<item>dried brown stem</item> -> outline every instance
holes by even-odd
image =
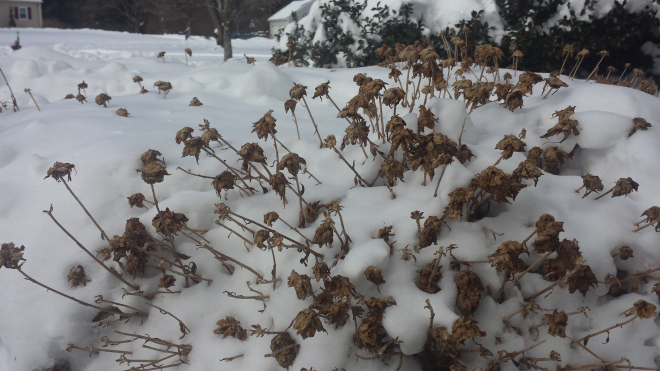
[[[145,303],[149,306],[156,308],[163,314],[169,315],[179,322],[179,325],[182,327],[182,333],[184,328],[189,334],[191,331],[181,320],[171,313],[157,306],[153,305],[149,303]],[[186,335],[185,331],[184,333],[184,337]]]
[[[10,93],[13,103],[15,110],[18,111],[20,110],[17,104],[17,102],[9,83],[2,69],[3,68],[0,68],[0,72],[2,75],[5,81],[10,92]]]
[[[264,277],[259,273],[252,268],[244,264],[239,261],[228,256],[216,250],[210,245],[200,241],[193,239],[197,242],[199,246],[208,250],[214,254],[218,260],[227,260],[232,262],[246,269],[256,275],[259,281],[264,281]]]
[[[587,342],[590,338],[606,332],[608,332],[613,329],[624,325],[631,322],[637,318],[638,318],[638,315],[635,315],[630,319],[621,323],[616,324],[603,330],[590,334],[579,339],[573,340],[572,339],[572,343],[580,343],[583,341]]]
[[[578,271],[582,265],[583,264],[579,264],[579,265],[563,277],[539,292],[531,296],[532,297],[525,298],[525,302],[526,301],[534,300],[537,297],[550,290],[560,283],[563,285],[563,284],[567,279]]]
[[[99,354],[100,352],[115,353],[128,354],[132,354],[132,352],[130,351],[115,350],[105,349],[100,349],[96,348],[92,345],[89,345],[91,346],[85,348],[81,348],[73,344],[69,344],[66,349],[69,353],[70,352],[74,349],[86,351],[90,352],[90,357],[92,353],[93,354]]]
[[[315,132],[317,135],[320,142],[320,147],[323,148],[323,140],[321,139],[320,132],[319,132],[317,124],[315,122],[305,98],[303,96],[302,99],[305,107],[307,110],[313,124],[315,128]]]
[[[99,259],[86,248],[61,225],[52,214],[53,210],[52,204],[48,211],[44,210],[43,212],[49,215],[51,218],[62,231],[68,236],[84,251],[98,263],[106,270],[123,283],[130,287],[132,289],[138,291],[140,287],[131,284],[121,277],[121,275],[114,270],[108,267]]]
[[[222,361],[229,362],[242,357],[244,356],[244,354],[240,354],[235,356],[230,357],[226,357],[219,360]]]
[[[165,236],[166,240],[170,243],[170,248],[171,248],[177,264],[179,268],[183,271],[185,271],[184,265],[180,258],[175,246],[173,238],[167,226],[164,214],[160,211],[159,204],[155,192],[155,188],[152,182],[150,185],[154,202],[154,206],[156,207],[158,215],[159,215],[165,232]],[[189,278],[185,276],[185,288],[189,287]]]
[[[22,274],[26,279],[46,289],[66,298],[76,302],[82,305],[93,308],[100,311],[109,313],[120,316],[137,317],[147,317],[148,315],[143,312],[139,311],[139,313],[125,313],[109,309],[104,308],[90,304],[63,293],[39,282],[28,275],[19,267],[16,270]]]

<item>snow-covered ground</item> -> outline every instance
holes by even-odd
[[[208,179],[190,176],[177,168],[212,177],[226,169],[213,157],[181,157],[183,146],[175,143],[175,134],[184,127],[193,127],[197,136],[205,118],[235,148],[258,141],[272,173],[275,154],[272,138],[260,142],[251,126],[272,108],[279,141],[306,160],[307,168],[322,184],[300,174],[306,201],[340,202],[344,226],[352,241],[348,255],[330,273],[348,277],[365,299],[393,297],[397,304],[386,309],[382,321],[388,339],[398,338],[403,356],[402,370],[421,370],[420,362],[412,355],[423,349],[429,328],[428,299],[435,313],[434,324],[451,328],[461,314],[456,305],[456,275],[449,253],[440,260],[440,291],[432,295],[417,289],[418,272],[434,259],[439,246],[457,245],[452,254],[458,260],[486,261],[504,241],[522,241],[534,231],[534,224],[545,212],[564,223],[560,239],[577,240],[584,260],[600,282],[608,275],[637,274],[660,266],[659,236],[651,227],[633,234],[643,210],[659,205],[660,113],[659,98],[628,88],[562,78],[569,86],[541,100],[541,82],[514,112],[492,102],[467,114],[462,100],[432,98],[427,105],[439,120],[436,129],[457,142],[464,121],[462,140],[477,157],[464,164],[454,161],[445,172],[436,198],[433,193],[438,175],[425,187],[423,172],[408,170],[390,192],[381,178],[374,187],[355,187],[354,174],[331,149],[320,149],[312,122],[301,102],[295,110],[302,139],[298,140],[292,116],[283,109],[294,82],[307,86],[307,102],[323,138],[332,134],[340,141],[347,125],[329,100],[310,99],[316,86],[329,80],[331,98],[341,107],[359,92],[352,76],[360,72],[394,85],[385,68],[329,69],[275,67],[268,60],[274,41],[264,39],[234,40],[234,59],[225,63],[213,40],[175,36],[150,36],[88,30],[21,30],[21,51],[10,52],[15,30],[0,29],[0,64],[18,100],[19,113],[8,109],[0,113],[0,242],[25,246],[23,272],[58,291],[94,305],[96,295],[147,312],[150,317],[99,327],[91,320],[99,311],[72,302],[25,280],[17,270],[0,269],[0,370],[44,370],[58,360],[68,360],[72,370],[123,370],[147,361],[118,365],[118,353],[65,352],[68,345],[130,351],[127,359],[154,360],[168,355],[142,347],[144,340],[102,347],[105,335],[113,342],[132,338],[112,331],[145,335],[193,347],[180,370],[281,370],[269,353],[272,336],[250,336],[246,342],[215,334],[216,322],[231,315],[249,330],[251,325],[283,332],[300,311],[312,305],[312,297],[300,301],[286,281],[292,270],[310,276],[317,295],[322,285],[313,280],[313,257],[307,267],[299,262],[304,255],[292,248],[275,252],[278,284],[255,284],[255,275],[237,266],[232,276],[211,253],[180,234],[175,239],[178,252],[190,256],[201,276],[214,281],[186,288],[181,276],[170,289],[178,294],[160,294],[150,301],[138,296],[123,296],[124,285],[91,259],[42,211],[47,210],[83,245],[94,252],[108,244],[63,184],[44,178],[55,161],[76,164],[69,186],[109,236],[121,235],[128,218],[138,218],[154,236],[155,207],[131,208],[125,198],[139,191],[152,201],[151,188],[139,177],[140,155],[151,148],[160,151],[171,175],[154,187],[160,208],[186,214],[189,228],[208,231],[203,235],[215,249],[246,264],[270,280],[273,263],[271,252],[245,246],[241,239],[215,223],[215,204],[224,202],[236,213],[261,223],[266,212],[276,211],[281,219],[272,228],[301,243],[305,240],[282,223],[297,225],[299,207],[295,195],[287,189],[287,207],[272,190],[264,194],[254,180],[255,195],[247,196],[235,190],[223,191],[221,200]],[[655,369],[660,352],[659,319],[639,319],[591,339],[586,346],[603,361],[571,341],[631,319],[620,314],[641,299],[658,306],[654,277],[639,279],[634,293],[628,284],[623,295],[608,295],[609,287],[602,283],[584,295],[559,285],[535,300],[541,308],[572,312],[589,306],[590,312],[568,316],[565,338],[548,335],[546,325],[529,332],[544,319],[542,311],[501,321],[526,303],[524,299],[552,284],[534,269],[520,280],[520,291],[507,282],[502,303],[497,300],[504,275],[485,263],[471,266],[485,285],[474,318],[486,336],[477,339],[493,356],[479,358],[478,345],[466,340],[461,359],[472,367],[485,367],[503,350],[515,352],[545,341],[523,355],[545,359],[554,350],[562,359],[538,361],[538,366],[552,369],[628,359],[632,366]],[[502,153],[494,147],[506,135],[518,135],[524,128],[526,148],[558,146],[569,153],[577,143],[580,148],[556,176],[545,172],[536,185],[530,179],[512,204],[493,204],[487,217],[477,222],[448,220],[438,238],[437,245],[414,251],[420,235],[410,212],[421,211],[425,217],[442,215],[451,192],[497,161]],[[395,370],[399,365],[398,355],[387,361],[358,359],[353,355],[373,356],[352,344],[355,325],[351,317],[342,328],[322,322],[326,331],[306,339],[288,329],[301,348],[291,370]],[[640,187],[627,197],[581,198],[582,174],[599,175],[607,191],[620,178],[631,177]],[[559,144],[560,137],[539,138],[558,122],[552,113],[574,105],[580,133]],[[365,158],[360,148],[349,144],[341,153],[366,180],[376,177],[383,158]],[[155,292],[162,272],[149,267],[143,276],[122,275],[146,293]],[[81,264],[91,282],[72,288],[66,274]],[[331,247],[312,245],[329,266],[341,249],[337,237]],[[377,288],[362,275],[367,266],[379,266],[386,281]],[[218,157],[239,168],[239,156],[214,142],[211,146]],[[88,104],[63,99],[85,80]],[[517,152],[497,166],[510,174],[527,155]],[[384,241],[374,239],[381,228],[393,225],[394,255]],[[265,311],[261,301],[228,297],[227,292],[253,297],[246,281],[267,298]],[[152,85],[156,80],[170,81],[173,87],[165,100]],[[637,116],[646,119],[653,127],[627,136]],[[177,320],[146,304],[156,305],[180,319],[191,331],[182,340]],[[323,220],[322,216],[299,231],[310,240]],[[633,248],[635,257],[624,261],[615,255],[623,244]],[[94,97],[104,92],[112,97],[107,109],[94,103]],[[251,233],[228,221],[222,222],[252,241]],[[542,256],[532,251],[521,257],[528,266]],[[10,101],[7,85],[0,80],[0,101]],[[140,75],[149,93],[141,94],[133,76]],[[410,129],[416,130],[416,110],[405,118]],[[401,260],[406,245],[417,259]],[[128,118],[115,115],[117,108],[127,108]],[[24,88],[30,88],[41,111],[37,109]],[[242,54],[258,59],[254,65],[247,64]],[[512,362],[501,362],[503,369],[516,369]],[[184,48],[193,49],[186,66]],[[188,106],[195,96],[204,106]],[[159,365],[178,363],[176,356]],[[165,63],[155,56],[165,50]],[[385,123],[393,112],[385,107]],[[231,362],[221,360],[243,354]],[[111,259],[107,264],[122,271]],[[381,144],[374,132],[369,138]],[[389,143],[379,148],[387,154]],[[341,232],[338,216],[332,216]]]

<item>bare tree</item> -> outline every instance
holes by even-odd
[[[134,33],[140,33],[140,28],[145,22],[149,4],[148,4],[147,0],[107,0],[106,5],[107,6],[115,9],[130,21],[134,27]]]
[[[242,0],[206,0],[206,5],[213,23],[217,31],[216,38],[217,45],[221,45],[224,50],[224,59],[225,61],[233,57],[231,41],[231,34],[233,27],[236,12],[240,11]]]

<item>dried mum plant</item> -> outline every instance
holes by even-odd
[[[106,108],[107,108],[107,104],[106,103],[110,101],[112,98],[106,94],[104,93],[100,93],[102,94],[97,95],[95,99],[96,104],[100,106],[102,105],[103,106]]]
[[[626,196],[632,193],[632,191],[638,191],[639,184],[633,180],[629,177],[627,178],[621,178],[616,182],[615,186],[603,194],[596,198],[596,200],[601,198],[610,193],[612,193],[612,197]]]
[[[161,91],[164,93],[164,99],[166,99],[166,97],[169,92],[172,88],[172,86],[170,82],[162,81],[159,80],[154,83],[154,87],[157,87],[159,91],[159,95]]]

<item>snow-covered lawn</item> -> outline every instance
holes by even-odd
[[[432,327],[453,325],[462,315],[457,306],[457,273],[450,261],[484,261],[505,241],[523,242],[534,230],[540,215],[549,214],[564,225],[558,239],[577,240],[584,264],[589,266],[600,283],[584,295],[560,284],[535,299],[540,308],[569,313],[588,306],[589,311],[568,316],[565,337],[548,335],[548,325],[538,326],[551,313],[538,310],[502,321],[528,302],[524,301],[553,283],[534,268],[520,279],[520,289],[508,281],[500,293],[505,274],[484,262],[469,267],[482,281],[481,302],[472,316],[486,335],[475,340],[493,354],[480,358],[480,346],[470,340],[459,346],[460,359],[471,367],[487,368],[500,351],[513,352],[536,346],[524,357],[549,358],[552,350],[562,359],[526,361],[548,369],[619,361],[624,356],[632,366],[655,369],[660,355],[660,333],[657,319],[638,319],[593,338],[586,345],[600,360],[573,341],[633,318],[622,314],[640,299],[658,306],[658,295],[652,291],[660,274],[628,279],[615,296],[616,286],[604,283],[608,274],[619,278],[660,267],[660,237],[652,227],[633,233],[645,209],[660,205],[660,104],[658,98],[629,88],[561,78],[569,86],[542,100],[542,82],[513,113],[499,103],[489,103],[467,115],[463,100],[430,98],[426,107],[439,119],[435,129],[458,143],[459,138],[477,158],[447,166],[436,197],[432,197],[441,168],[436,169],[436,176],[423,187],[423,171],[405,171],[404,178],[389,190],[381,177],[373,187],[356,186],[354,173],[333,150],[321,147],[302,100],[295,110],[301,138],[299,141],[291,113],[283,110],[294,82],[308,87],[306,100],[323,139],[333,134],[340,144],[347,125],[329,99],[312,99],[315,86],[330,81],[330,96],[341,108],[359,92],[352,78],[358,73],[398,86],[388,77],[389,69],[373,67],[346,70],[276,67],[268,61],[274,40],[233,40],[236,59],[224,63],[214,41],[196,37],[184,41],[182,36],[145,36],[92,30],[20,30],[23,49],[11,53],[14,30],[0,29],[0,64],[17,98],[20,111],[0,112],[0,242],[25,246],[22,269],[30,277],[73,298],[94,304],[96,296],[148,312],[148,319],[134,318],[101,327],[91,321],[100,311],[75,303],[24,279],[18,270],[0,269],[0,370],[42,370],[67,359],[72,370],[156,369],[138,367],[148,361],[117,364],[120,353],[90,354],[67,345],[124,351],[126,359],[155,360],[170,354],[142,347],[167,347],[142,340],[104,347],[103,342],[135,339],[112,330],[193,346],[180,370],[276,370],[281,368],[271,356],[273,335],[251,336],[246,341],[215,334],[216,322],[230,315],[249,331],[253,324],[277,332],[286,330],[298,313],[312,304],[313,297],[301,301],[286,283],[292,271],[312,277],[311,285],[318,296],[323,291],[312,270],[316,262],[311,254],[307,266],[299,261],[306,255],[294,248],[275,251],[277,284],[257,284],[255,274],[236,265],[232,275],[213,254],[180,232],[174,239],[178,253],[189,255],[198,275],[214,282],[201,282],[186,289],[183,276],[169,290],[181,292],[159,294],[151,302],[135,295],[123,296],[127,287],[96,263],[43,212],[53,208],[52,216],[91,252],[109,245],[62,182],[43,178],[56,161],[76,165],[68,184],[109,237],[123,234],[128,218],[139,218],[153,236],[158,236],[151,223],[158,211],[150,204],[131,208],[126,198],[139,192],[154,201],[151,188],[135,170],[143,167],[139,156],[151,148],[160,152],[170,175],[153,185],[160,209],[186,214],[188,227],[203,232],[206,244],[272,279],[273,255],[252,245],[252,233],[229,220],[220,221],[251,243],[217,224],[216,204],[225,203],[232,212],[264,224],[264,214],[276,210],[280,218],[271,227],[301,245],[306,240],[283,222],[297,226],[299,198],[288,188],[286,204],[265,182],[266,194],[254,179],[254,196],[249,191],[223,190],[220,198],[213,189],[212,180],[187,174],[178,168],[213,178],[226,169],[219,160],[201,153],[198,164],[192,156],[181,157],[184,145],[175,142],[176,133],[186,126],[200,135],[204,119],[237,150],[246,143],[259,143],[266,157],[266,168],[275,173],[276,153],[272,137],[259,141],[252,125],[272,109],[280,159],[286,152],[284,146],[306,160],[307,174],[298,174],[305,201],[340,201],[342,222],[335,212],[330,215],[341,235],[342,223],[351,241],[347,256],[329,271],[347,277],[366,301],[371,297],[395,299],[381,318],[390,352],[397,354],[386,361],[358,359],[378,356],[357,348],[353,341],[356,325],[351,315],[342,327],[322,321],[325,331],[304,340],[292,327],[287,330],[300,347],[291,370],[396,370],[403,353],[401,370],[421,370],[419,357],[428,337],[430,312],[427,299],[435,314]],[[412,212],[441,217],[449,201],[448,194],[494,164],[503,152],[494,148],[505,135],[518,135],[525,129],[525,150],[555,146],[568,152],[580,146],[555,175],[545,172],[536,185],[528,179],[514,202],[490,205],[486,218],[473,222],[446,218],[435,245],[418,249],[420,237]],[[582,174],[599,175],[606,192],[621,178],[632,178],[640,188],[627,196],[595,200],[595,193],[582,199]],[[377,153],[366,159],[359,146],[349,144],[341,153],[357,172],[370,183],[378,174],[383,158]],[[553,114],[574,105],[579,135],[540,137],[559,121]],[[419,289],[420,272],[436,258],[440,246],[446,247],[435,274],[441,274],[438,293],[430,294]],[[146,293],[165,290],[156,287],[164,273],[153,266],[135,278],[125,272],[122,277]],[[212,142],[210,146],[217,157],[240,169],[242,161],[227,145]],[[310,244],[330,267],[342,249],[336,234],[331,247]],[[519,151],[496,166],[510,175],[528,155]],[[67,280],[71,268],[81,265],[91,281],[74,288]],[[363,273],[370,265],[381,269],[386,282],[377,287]],[[417,132],[417,107],[412,114],[399,105],[397,112]],[[653,126],[628,137],[634,119],[641,116]],[[87,103],[63,99],[68,94],[78,95],[77,85],[85,80]],[[324,215],[298,231],[311,241]],[[528,243],[530,253],[520,255],[527,267],[542,256]],[[172,82],[166,100],[153,85],[158,80]],[[635,257],[623,260],[617,255],[621,246],[631,246]],[[102,92],[112,97],[107,109],[93,102]],[[390,150],[372,131],[369,138],[386,155]],[[392,225],[391,247],[377,233]],[[499,353],[501,368],[516,369],[505,353]],[[11,99],[4,80],[0,81],[0,102]],[[140,87],[132,81],[137,74],[149,93],[139,95]],[[352,297],[349,302],[366,310],[358,327],[369,313],[364,304]],[[229,296],[267,296],[265,302]],[[191,332],[180,339],[182,334],[175,315]],[[258,59],[253,66],[240,59],[243,54]],[[179,362],[178,355],[158,364],[165,366]],[[171,266],[150,256],[149,265]],[[29,88],[42,111],[38,110],[24,89]],[[191,48],[192,56],[186,66],[184,48]],[[416,257],[402,260],[406,246]],[[120,117],[114,111],[125,107],[129,117]],[[197,107],[188,105],[195,96],[204,104]],[[394,112],[384,106],[386,123]],[[153,252],[171,260],[158,246]],[[122,272],[112,259],[105,263]],[[165,50],[164,62],[155,56]]]

